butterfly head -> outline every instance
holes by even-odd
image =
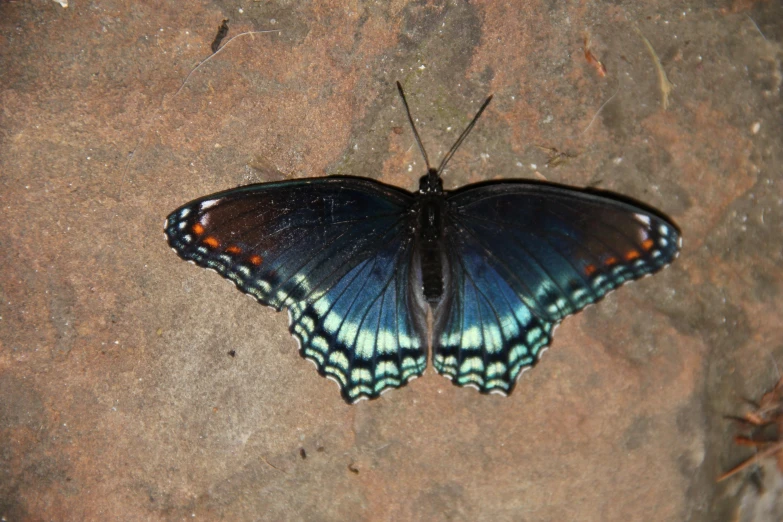
[[[437,170],[430,168],[427,174],[420,179],[419,193],[427,195],[435,195],[443,193],[443,186],[442,181]]]

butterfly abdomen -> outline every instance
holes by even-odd
[[[427,301],[431,304],[438,303],[443,293],[443,280],[442,245],[443,227],[442,220],[444,199],[440,196],[425,196],[421,201],[418,210],[419,227],[417,236],[422,279],[423,293]]]

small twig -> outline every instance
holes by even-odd
[[[606,67],[594,54],[591,49],[591,38],[589,33],[584,33],[584,45],[583,49],[586,61],[596,69],[596,71],[600,77],[605,77],[607,73]]]
[[[259,457],[269,466],[278,471],[282,473],[286,473],[283,470],[277,467],[272,464],[263,456]]]
[[[556,148],[552,147],[546,147],[538,145],[533,145],[537,148],[547,153],[548,158],[546,163],[547,167],[551,167],[553,168],[566,163],[571,159],[575,158],[576,154],[560,151]]]
[[[739,446],[747,446],[751,447],[756,448],[763,446],[765,446],[771,442],[766,440],[765,441],[757,440],[750,438],[742,436],[736,436],[734,440],[735,444]]]
[[[176,96],[184,87],[191,76],[195,72],[203,65],[215,56],[220,53],[234,40],[242,36],[256,34],[260,34],[274,32],[280,33],[282,30],[264,30],[262,31],[249,31],[238,34],[228,40],[223,46],[203,60],[191,70],[183,82],[179,89],[175,92],[173,96]]]
[[[765,36],[757,24],[750,16],[751,15],[746,14],[747,18],[752,22],[754,26],[765,41],[767,40]]]
[[[669,80],[663,67],[654,49],[649,41],[641,32],[638,27],[634,27],[635,30],[644,43],[654,63],[659,81],[659,86],[662,98],[662,106],[665,111],[668,107],[668,98],[670,93],[674,86]]]
[[[746,468],[762,459],[774,454],[783,449],[783,441],[779,441],[763,451],[756,454],[731,470],[719,476],[716,481],[720,482]]]
[[[594,122],[595,120],[609,102],[611,102],[619,92],[620,88],[620,84],[618,82],[618,86],[614,94],[605,101],[598,109],[588,125],[578,136],[582,136],[587,132]]]

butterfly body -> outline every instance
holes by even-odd
[[[416,250],[421,276],[421,286],[424,297],[430,305],[434,305],[441,299],[443,292],[443,283],[444,265],[448,260],[443,255],[443,219],[447,210],[441,181],[436,171],[432,170],[427,175],[421,178],[419,191],[416,195],[416,202],[414,208],[417,218]]]
[[[626,282],[659,271],[676,257],[681,239],[675,226],[654,210],[616,196],[545,183],[513,180],[472,185],[445,192],[440,173],[466,131],[437,170],[429,168],[415,193],[363,178],[325,177],[245,186],[195,200],[170,213],[164,226],[169,244],[180,257],[218,272],[261,303],[290,313],[290,331],[299,343],[301,355],[314,363],[320,374],[337,381],[346,402],[378,397],[385,390],[402,386],[424,373],[429,351],[435,370],[461,386],[472,386],[484,393],[510,394],[520,373],[535,364],[551,341],[553,330],[564,318],[603,298],[607,293]]]

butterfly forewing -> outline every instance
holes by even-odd
[[[435,312],[435,330],[433,334],[434,363],[437,370],[462,385],[474,385],[482,391],[510,392],[521,370],[536,363],[542,351],[550,342],[552,329],[564,318],[603,298],[608,292],[624,283],[655,272],[671,262],[679,249],[679,234],[675,226],[652,211],[608,197],[569,188],[531,182],[502,182],[467,187],[449,195],[444,242],[450,262],[448,294]]]
[[[411,217],[412,194],[369,180],[354,178],[324,178],[248,186],[198,199],[170,213],[165,226],[170,246],[183,258],[212,269],[234,282],[238,288],[277,310],[288,308],[291,316],[290,330],[300,342],[300,353],[315,363],[320,373],[338,381],[344,398],[350,402],[367,397],[375,397],[386,388],[401,386],[424,371],[426,329],[424,311],[410,292],[412,242]]]

